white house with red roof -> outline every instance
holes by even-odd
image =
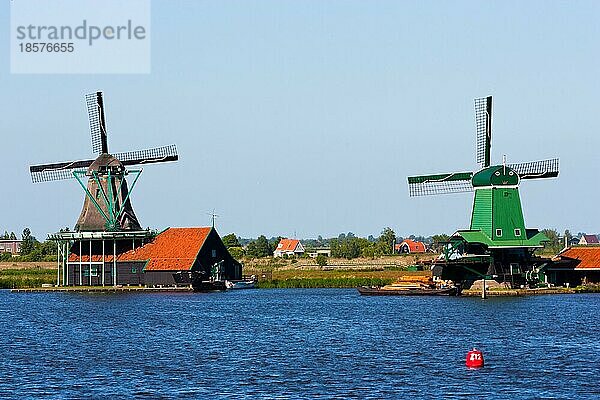
[[[295,256],[301,256],[305,253],[305,249],[301,243],[298,239],[281,239],[275,250],[273,254],[274,257]]]

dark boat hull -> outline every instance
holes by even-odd
[[[192,283],[193,290],[197,292],[222,291],[226,290],[225,281],[203,281],[197,280]]]
[[[457,288],[433,289],[403,289],[393,290],[370,287],[358,287],[357,290],[361,295],[372,296],[449,296],[457,294]]]

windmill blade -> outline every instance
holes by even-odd
[[[408,177],[409,191],[410,197],[419,196],[445,194],[467,192],[471,192],[473,188],[471,181],[473,175],[472,172],[463,172],[461,173],[452,173],[429,175]]]
[[[134,165],[154,163],[176,161],[178,160],[176,145],[172,144],[167,146],[143,150],[128,152],[114,154],[113,156],[127,166],[130,165]]]
[[[489,97],[475,99],[476,136],[476,162],[480,164],[483,168],[489,167],[491,162],[491,135],[492,101],[492,96],[487,96]]]
[[[537,161],[514,164],[507,164],[507,166],[515,171],[519,175],[520,179],[532,179],[553,178],[558,176],[559,172],[559,158],[555,158],[551,159]]]
[[[67,179],[73,178],[73,171],[86,171],[88,167],[92,164],[94,160],[82,160],[78,161],[64,162],[60,163],[46,164],[30,166],[30,171],[32,178],[32,182],[35,183]]]
[[[89,120],[93,152],[99,154],[108,153],[107,137],[106,128],[103,95],[99,90],[98,92],[87,94],[85,97]]]

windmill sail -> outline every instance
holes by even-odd
[[[172,145],[165,146],[143,150],[134,151],[114,154],[114,157],[123,163],[123,165],[133,165],[155,163],[159,162],[178,161],[178,155],[176,145],[172,144]]]
[[[552,159],[529,162],[513,164],[507,164],[507,166],[514,170],[519,175],[520,179],[532,179],[553,178],[558,176],[559,172],[559,159],[557,158]]]
[[[489,97],[475,99],[476,136],[476,162],[480,164],[483,168],[490,166],[491,160],[491,127],[492,105],[492,96],[487,96]]]
[[[98,92],[88,94],[85,96],[90,128],[93,152],[99,155],[104,153],[108,153],[108,149],[106,127],[104,108],[103,95],[99,90]]]
[[[419,196],[468,192],[474,190],[471,182],[472,176],[472,172],[464,172],[460,173],[447,173],[443,174],[427,175],[408,177],[409,191],[410,197]]]
[[[85,171],[92,164],[94,160],[81,160],[79,161],[74,161],[57,163],[45,164],[30,166],[30,171],[33,183],[52,181],[74,178],[73,171]]]

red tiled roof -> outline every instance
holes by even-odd
[[[425,252],[425,246],[422,242],[410,240],[411,239],[407,239],[402,242],[407,244],[411,253],[416,252],[416,253]]]
[[[564,257],[576,260],[579,260],[579,262],[574,269],[600,269],[600,247],[572,247],[559,254],[559,257]]]
[[[295,239],[281,239],[276,249],[278,251],[294,251],[299,243],[299,240]]]
[[[212,228],[208,227],[201,228],[170,228],[164,231],[157,236],[154,241],[134,250],[124,253],[117,259],[120,261],[149,261],[144,270],[186,270],[191,268],[200,250]]]
[[[153,241],[133,250],[128,251],[117,256],[117,261],[148,261],[145,270],[186,270],[191,268],[200,250],[212,228],[208,227],[201,227],[199,228],[169,228],[157,235]],[[79,258],[77,254],[69,254],[69,262],[78,262]],[[102,256],[100,255],[92,255],[92,262],[102,262]],[[108,254],[104,257],[105,262],[113,262],[113,256]],[[89,255],[82,255],[81,262],[89,262]]]

